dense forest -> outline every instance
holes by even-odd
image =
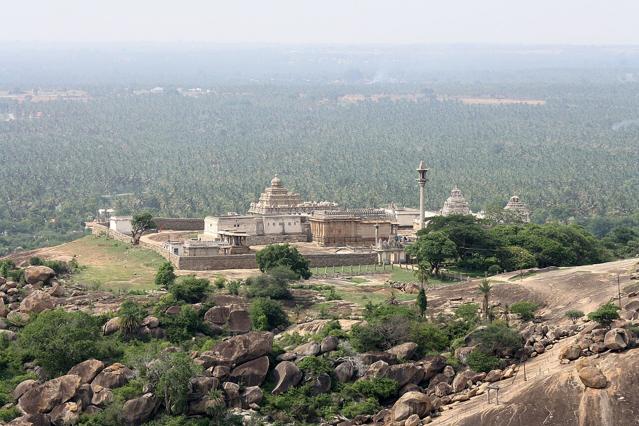
[[[439,209],[454,184],[459,186],[475,211],[505,204],[510,195],[517,194],[532,208],[534,222],[582,222],[603,237],[615,221],[636,228],[639,203],[639,82],[606,78],[598,84],[594,75],[589,79],[572,81],[483,83],[476,81],[431,80],[424,83],[244,85],[218,85],[190,96],[167,85],[161,94],[110,86],[78,87],[88,92],[88,100],[35,102],[0,99],[0,117],[13,117],[0,124],[0,252],[56,243],[81,234],[83,221],[91,219],[99,208],[115,207],[121,214],[146,209],[167,216],[201,216],[231,211],[244,212],[277,172],[285,185],[309,200],[331,200],[350,207],[384,206],[390,203],[415,207],[418,201],[415,168],[422,158],[430,169],[427,190],[427,208]],[[466,104],[460,97],[538,99],[540,104]],[[398,96],[373,97],[379,94]]]

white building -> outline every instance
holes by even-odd
[[[109,220],[109,228],[114,231],[119,232],[123,234],[130,235],[132,232],[132,216],[111,216]]]

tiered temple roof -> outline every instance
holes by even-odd
[[[504,208],[504,210],[510,211],[514,213],[524,222],[530,222],[530,211],[526,204],[521,201],[519,197],[515,195],[510,198],[508,202]]]
[[[276,175],[271,181],[271,186],[266,188],[256,203],[251,203],[248,213],[258,215],[273,215],[310,213],[320,208],[334,208],[338,204],[327,202],[302,202],[300,195],[296,193],[288,191],[282,184],[281,179]]]
[[[472,214],[468,203],[465,199],[460,189],[458,189],[456,185],[452,190],[450,196],[445,202],[441,212],[443,216],[453,215],[454,214],[465,215]]]

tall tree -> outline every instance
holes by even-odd
[[[142,213],[138,213],[133,216],[131,223],[132,231],[132,243],[135,245],[139,244],[140,238],[145,231],[152,229],[156,227],[155,223],[153,221],[153,215],[149,212],[144,212]]]
[[[424,289],[422,285],[419,291],[416,301],[416,303],[420,312],[420,316],[423,318],[427,309],[427,297]]]
[[[300,277],[306,279],[310,278],[311,274],[308,260],[294,247],[287,244],[274,244],[256,252],[256,258],[259,269],[263,272],[267,272],[272,269],[279,267],[286,267],[295,273]]]
[[[443,232],[437,231],[436,232],[422,233],[418,237],[417,241],[406,249],[410,255],[416,257],[420,266],[420,271],[425,264],[430,265],[430,272],[438,274],[443,263],[448,259],[455,258],[457,253],[457,249],[455,243],[451,240]]]
[[[489,307],[489,303],[490,293],[492,289],[492,286],[487,278],[484,278],[479,285],[478,289],[481,293],[483,297],[483,310],[485,319],[488,323],[490,320]]]

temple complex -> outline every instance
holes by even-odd
[[[523,222],[528,223],[530,222],[530,211],[526,204],[522,202],[518,196],[514,195],[509,200],[504,209],[505,210],[513,213],[517,218]]]
[[[376,245],[381,241],[389,241],[396,233],[396,225],[383,209],[356,209],[352,210],[334,210],[316,211],[310,217],[310,224],[313,243],[314,242],[322,246],[364,246]]]
[[[469,204],[464,197],[460,189],[456,186],[454,186],[451,192],[451,194],[445,202],[441,211],[441,216],[458,215],[466,215],[471,214]]]
[[[320,202],[302,202],[300,195],[290,191],[283,186],[280,178],[276,175],[271,181],[271,186],[266,188],[260,196],[258,201],[251,203],[248,213],[255,215],[271,215],[294,214],[309,214],[318,209],[328,209],[337,207],[336,203],[324,201]]]

